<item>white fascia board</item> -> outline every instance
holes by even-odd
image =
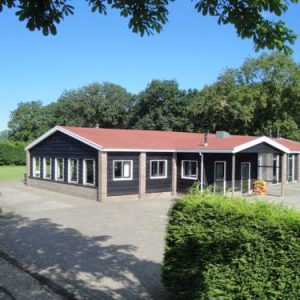
[[[153,152],[172,153],[200,153],[198,152],[205,153],[232,153],[232,150],[228,149],[180,149],[157,149],[137,148],[103,148],[102,151],[109,152]]]
[[[263,136],[246,143],[242,144],[233,148],[233,153],[237,153],[252,147],[257,145],[261,143],[266,143],[271,146],[285,153],[290,153],[290,152],[289,148],[286,147],[267,137]]]
[[[59,126],[56,126],[51,129],[35,140],[29,144],[25,147],[25,151],[27,151],[41,142],[48,137],[56,132],[61,132],[77,140],[94,148],[101,151],[103,150],[103,147],[84,138],[66,129]]]

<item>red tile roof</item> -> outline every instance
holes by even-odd
[[[300,143],[298,142],[283,138],[274,138],[275,141],[280,144],[290,149],[291,152],[296,151],[296,152],[300,151]]]
[[[174,132],[166,131],[144,130],[114,129],[94,128],[88,128],[64,126],[59,126],[79,136],[105,148],[124,149],[155,149],[159,150],[176,149],[188,150],[203,149],[230,150],[242,144],[249,142],[258,138],[257,136],[249,136],[231,135],[228,137],[219,137],[214,134],[208,134],[208,147],[204,146],[204,133]]]

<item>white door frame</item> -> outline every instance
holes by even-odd
[[[223,194],[225,194],[226,190],[226,161],[215,161],[214,164],[214,194],[216,190],[216,167],[217,163],[223,163],[224,167],[224,171],[223,184]]]
[[[243,194],[243,171],[242,173],[243,168],[243,164],[247,164],[249,167],[248,172],[249,172],[248,176],[249,174],[248,179],[248,192],[245,194],[249,194],[251,191],[251,163],[249,162],[241,162],[241,191]]]

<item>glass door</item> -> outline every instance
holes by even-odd
[[[273,154],[273,183],[278,183],[279,181],[280,164],[279,166],[280,157],[279,154]]]
[[[217,193],[224,194],[226,190],[226,162],[224,161],[217,161],[215,162],[214,175],[214,192]]]
[[[249,194],[251,189],[251,166],[250,162],[242,162],[241,165],[241,188],[242,194]]]
[[[294,180],[294,155],[289,155],[288,158],[288,182],[293,182]]]

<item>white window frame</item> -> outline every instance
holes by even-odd
[[[263,177],[263,168],[262,170],[263,162],[263,155],[260,153],[258,153],[257,164],[257,175],[258,179],[261,179],[262,181]]]
[[[133,178],[133,160],[113,160],[113,171],[112,173],[113,177],[113,181],[125,181],[132,180]],[[124,178],[123,175],[123,166],[124,162],[130,162],[130,174],[131,176],[127,178]],[[117,162],[121,162],[122,164],[121,170],[122,176],[121,178],[116,178],[115,175],[115,163]]]
[[[159,160],[153,159],[155,160],[150,160],[150,179],[163,179],[167,178],[168,174],[168,162],[167,160],[163,160],[157,159]],[[165,175],[161,176],[152,176],[152,162],[164,162],[165,164]]]
[[[33,177],[38,178],[42,177],[41,176],[41,158],[39,157],[33,157],[33,161],[32,159],[33,164],[32,173]],[[39,162],[39,169],[37,173],[36,171],[36,163],[37,159]]]
[[[184,179],[194,180],[198,180],[198,161],[196,160],[182,160],[181,165],[181,178]],[[184,164],[185,162],[196,163],[196,177],[190,176],[188,176],[184,175]]]
[[[219,163],[223,163],[224,165],[224,175],[223,190],[223,194],[227,193],[226,192],[226,168],[227,162],[225,161],[215,161],[214,164],[214,192],[215,194],[216,186],[216,164]]]
[[[44,157],[43,160],[43,178],[49,180],[53,179],[52,178],[52,158],[48,157]],[[48,159],[50,159],[50,175],[48,178],[46,175],[47,170],[47,166],[46,161]]]
[[[245,194],[251,194],[251,162],[243,161],[245,162],[241,162],[241,174],[240,172],[241,176],[241,192],[242,190],[242,174],[243,164],[247,164],[249,166],[248,177],[249,177],[248,180],[248,193]]]
[[[95,186],[96,184],[96,171],[95,160],[93,159],[83,159],[83,185],[90,186]],[[86,161],[93,161],[93,182],[94,180],[93,184],[89,183],[86,182],[86,176],[87,172],[86,171]]]
[[[274,163],[275,160],[276,162],[276,180],[275,184],[279,183],[280,181],[280,155],[275,153],[273,153],[272,160],[272,167]]]
[[[56,158],[55,159],[55,176],[54,176],[56,181],[64,181],[64,158],[58,157]],[[61,159],[62,159],[62,167],[63,165],[62,172],[62,179],[57,178],[58,161],[60,159]]]
[[[79,181],[79,159],[73,158],[69,158],[68,161],[68,182],[71,183],[78,183]],[[71,180],[71,160],[75,160],[77,163],[76,174],[77,180],[75,181]]]

